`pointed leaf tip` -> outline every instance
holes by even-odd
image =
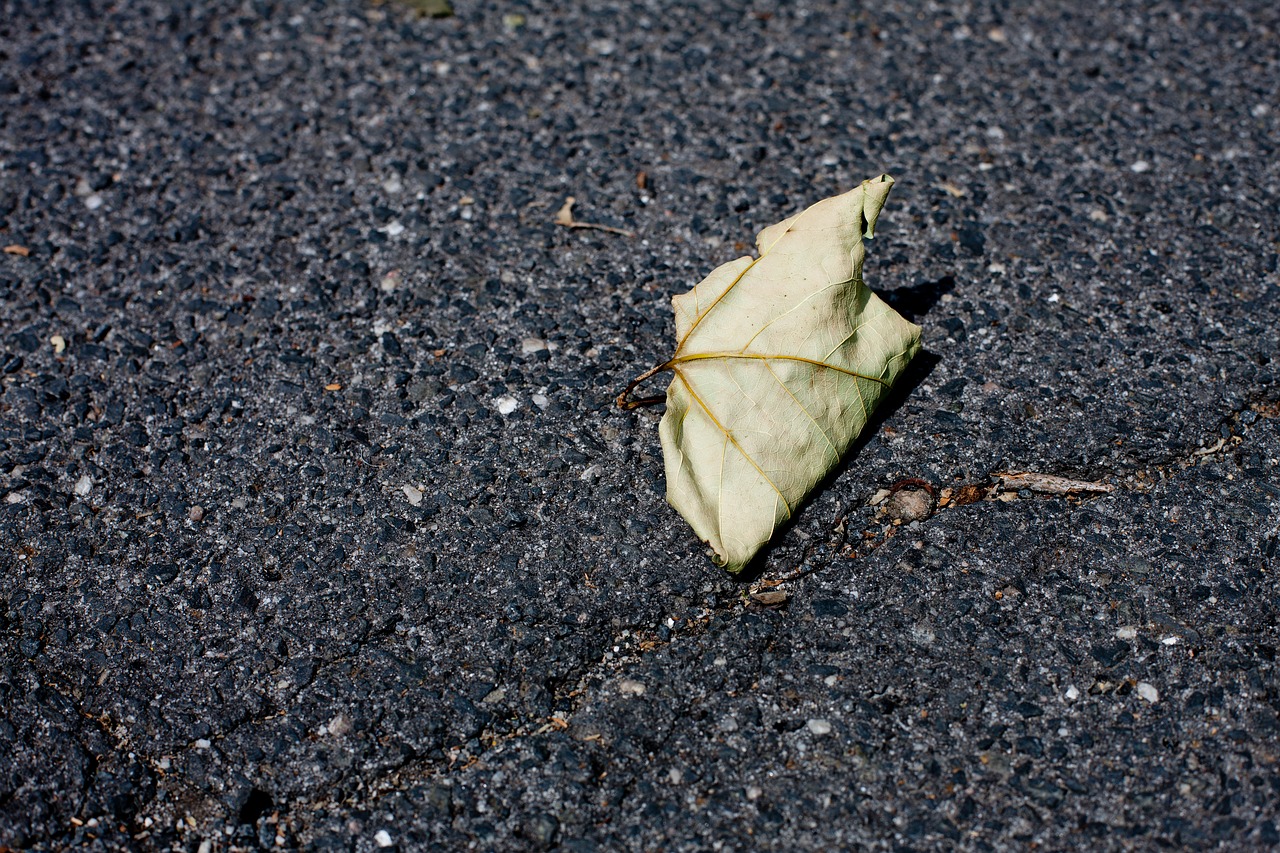
[[[673,372],[660,432],[667,478],[667,498],[715,553],[712,560],[734,574],[743,570],[821,481],[841,461],[888,390],[920,348],[920,332],[862,284],[863,239],[870,236],[894,180],[884,174],[759,232],[759,258],[741,258],[719,267],[691,291],[673,298],[678,339],[675,354],[663,367]]]

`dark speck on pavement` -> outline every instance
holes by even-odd
[[[17,849],[1020,850],[1272,849],[1278,844],[1280,437],[1280,18],[1273,2],[1062,4],[604,2],[515,5],[457,0],[453,17],[423,17],[390,0],[86,0],[0,3],[0,314],[0,847]],[[926,354],[857,455],[823,486],[753,571],[767,580],[801,571],[772,597],[719,571],[665,500],[656,411],[619,412],[612,397],[672,347],[671,298],[750,245],[758,229],[882,171],[899,181],[868,254],[866,281],[923,327]],[[1033,472],[1113,487],[1063,496],[988,488],[1003,471]],[[928,482],[930,500],[890,518],[871,498],[905,479]],[[558,227],[552,220],[570,195],[575,218],[632,233]]]

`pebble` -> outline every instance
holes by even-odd
[[[375,834],[374,839],[378,847],[385,848],[392,846],[394,842],[389,832],[385,829],[381,829]]]
[[[890,517],[908,523],[928,518],[933,512],[934,502],[932,496],[924,490],[904,489],[893,494],[887,501],[885,505],[886,511]]]
[[[1130,625],[1128,626],[1123,626],[1117,629],[1114,636],[1118,639],[1127,640],[1136,638],[1138,632],[1136,627]]]
[[[422,503],[423,497],[423,492],[413,486],[405,485],[400,488],[411,505],[418,506]]]
[[[211,744],[210,740],[206,738],[199,738],[194,743],[195,748],[202,750],[210,748]]]
[[[751,785],[746,788],[745,793],[746,797],[750,802],[758,799],[763,795],[763,789],[755,785]]]
[[[807,721],[806,726],[811,733],[816,736],[824,736],[830,734],[832,730],[832,726],[827,720],[814,718]]]
[[[1069,685],[1065,692],[1065,697],[1067,701],[1072,702],[1076,701],[1080,695],[1080,691],[1073,685]]]
[[[549,349],[547,342],[543,339],[535,337],[527,337],[521,340],[521,354],[528,355]]]
[[[625,695],[643,695],[646,691],[646,685],[642,682],[630,679],[622,679],[618,685],[618,691]]]
[[[66,350],[67,342],[63,336],[56,334],[50,337],[50,342],[53,347],[56,354],[61,354]]]
[[[496,398],[495,402],[495,406],[498,412],[502,415],[508,415],[513,413],[518,407],[518,401],[514,397],[507,395]]]
[[[1159,701],[1159,692],[1155,686],[1147,682],[1138,682],[1135,688],[1136,693],[1143,699],[1150,703],[1155,703]]]
[[[540,409],[546,409],[550,402],[548,397],[542,394],[534,394],[531,398],[532,402]]]
[[[78,479],[74,487],[75,494],[82,497],[87,495],[91,492],[93,485],[92,479],[87,473]]]
[[[192,522],[201,522],[205,516],[205,511],[203,507],[199,505],[194,505],[189,509],[188,516]]]
[[[341,736],[350,733],[353,729],[353,723],[349,717],[341,712],[333,717],[327,725],[327,731],[336,736]]]

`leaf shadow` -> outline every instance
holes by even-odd
[[[734,578],[738,581],[749,584],[759,579],[768,567],[769,556],[782,546],[782,541],[814,497],[831,486],[858,457],[862,451],[878,434],[882,425],[902,407],[915,389],[934,371],[943,358],[939,355],[922,349],[891,387],[887,396],[883,398],[841,463],[833,467],[811,492],[809,497],[788,520],[779,526],[770,542]],[[888,301],[886,293],[880,295]],[[899,290],[910,290],[914,288],[901,288]]]
[[[933,308],[943,296],[956,288],[955,276],[948,274],[932,281],[927,281],[889,291],[879,292],[880,298],[911,322],[916,322]]]

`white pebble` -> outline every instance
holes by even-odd
[[[408,485],[403,485],[402,491],[412,506],[417,506],[421,504],[423,497],[423,492],[418,489]]]
[[[1130,625],[1128,626],[1123,626],[1117,629],[1114,635],[1117,639],[1128,640],[1136,638],[1138,632],[1135,626]]]
[[[392,221],[383,228],[383,229],[388,236],[393,237],[397,236],[405,231],[405,227],[398,221]]]
[[[1069,685],[1065,692],[1065,697],[1067,701],[1072,702],[1076,701],[1080,695],[1080,691],[1073,685]]]
[[[1181,638],[1176,635],[1170,635],[1162,639],[1162,644],[1167,645],[1174,645],[1180,642]]]
[[[1144,160],[1137,160],[1130,165],[1130,170],[1136,173],[1144,173],[1151,170],[1151,164]]]
[[[393,845],[393,841],[392,837],[388,831],[384,829],[377,831],[374,837],[375,843],[381,848],[389,847]]]
[[[831,733],[832,727],[828,721],[823,719],[809,719],[806,724],[809,731],[816,736],[824,736]]]
[[[1135,688],[1138,695],[1147,702],[1154,703],[1158,702],[1159,698],[1159,693],[1156,687],[1148,682],[1139,682]]]
[[[505,395],[495,399],[495,404],[498,412],[503,415],[508,415],[514,412],[518,407],[518,401],[513,396]]]
[[[543,339],[535,337],[527,337],[521,340],[521,351],[523,355],[528,355],[548,349],[547,341]]]
[[[622,679],[618,685],[618,691],[625,695],[643,695],[646,691],[646,685],[642,682],[630,679]]]
[[[103,205],[103,198],[99,195],[95,193],[90,195],[84,199],[84,203],[89,210],[95,210],[99,208]]]
[[[546,409],[550,402],[548,397],[542,394],[533,394],[531,398],[532,402],[540,409]]]
[[[747,787],[745,793],[748,800],[753,801],[760,798],[762,796],[763,792],[759,786],[753,785]]]
[[[210,748],[211,744],[211,741],[205,738],[200,738],[195,741],[194,746],[198,749],[204,750]]]
[[[87,495],[91,492],[93,485],[92,479],[87,473],[79,478],[74,487],[75,494],[82,497]]]

